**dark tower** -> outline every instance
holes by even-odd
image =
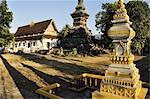
[[[83,4],[83,0],[78,0],[78,4],[75,9],[77,10],[71,14],[71,15],[74,20],[73,25],[75,27],[80,26],[83,25],[81,26],[86,26],[86,22],[89,16],[86,12],[85,9],[84,5]]]
[[[75,9],[75,10],[71,15],[73,19],[73,25],[71,29],[68,33],[68,34],[64,39],[63,41],[62,39],[62,47],[65,49],[70,49],[77,48],[78,52],[81,53],[85,53],[85,54],[89,52],[90,48],[91,38],[91,34],[92,34],[90,30],[88,28],[86,24],[87,22],[87,20],[89,16],[86,11],[83,3],[83,0],[78,0],[78,4]]]

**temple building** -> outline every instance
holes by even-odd
[[[14,52],[23,51],[25,53],[36,52],[42,50],[47,50],[55,46],[57,46],[57,35],[58,31],[56,27],[55,23],[53,19],[49,19],[51,20],[48,20],[36,23],[32,22],[28,25],[23,26],[18,28],[17,32],[15,34],[15,41]]]
[[[73,19],[73,25],[71,29],[68,33],[68,34],[64,39],[63,41],[62,39],[62,47],[65,49],[70,49],[77,48],[78,52],[84,53],[88,53],[88,52],[90,49],[91,36],[92,34],[90,30],[88,28],[86,22],[87,24],[87,20],[89,16],[86,11],[83,3],[83,0],[78,0],[78,4],[75,9],[76,9],[71,15]]]

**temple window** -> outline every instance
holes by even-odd
[[[25,42],[23,42],[23,46],[25,46]]]
[[[31,45],[29,44],[31,43],[28,43],[28,47],[29,49]]]
[[[50,42],[47,42],[47,48],[50,48]]]
[[[33,42],[33,46],[37,45],[36,44],[36,42]]]
[[[21,46],[21,43],[19,43],[19,46]]]
[[[15,47],[17,47],[17,43],[15,43]]]

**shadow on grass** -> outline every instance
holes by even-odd
[[[0,57],[2,60],[6,68],[13,79],[20,92],[25,99],[27,99],[32,98],[32,99],[37,97],[37,96],[34,92],[37,88],[38,90],[38,87],[35,83],[31,81],[26,78],[19,72],[8,63],[6,59],[4,59],[1,55]]]
[[[148,54],[147,56],[140,60],[136,61],[135,62],[136,66],[139,70],[140,75],[140,79],[144,82],[145,82],[149,83],[148,89],[148,93],[146,94],[150,95],[150,56]]]
[[[141,76],[141,80],[144,82],[146,82],[150,83],[150,56],[149,55],[140,60],[136,61],[135,62],[136,66],[139,70],[140,76]]]
[[[104,74],[99,71],[95,71],[95,70],[91,68],[87,68],[82,66],[71,63],[67,63],[54,60],[48,59],[47,59],[44,57],[39,57],[38,55],[32,54],[18,54],[16,55],[21,55],[23,58],[33,61],[37,63],[48,65],[48,66],[60,71],[65,73],[68,74],[73,74],[73,75],[75,74],[80,75],[78,74],[89,73],[98,74],[102,75]]]
[[[50,84],[55,83],[62,83],[61,87],[66,88],[69,86],[65,86],[69,84],[69,83],[64,80],[63,80],[58,76],[52,76],[44,73],[36,69],[31,66],[21,63],[23,66],[31,70],[35,73],[41,78],[43,79]]]
[[[79,62],[83,62],[83,61],[75,59],[69,58],[71,59],[67,58],[54,55],[52,55],[52,57],[62,59],[75,61]]]
[[[55,93],[57,95],[62,97],[66,99],[72,99],[70,98],[75,99],[84,99],[84,93],[86,92],[79,92],[71,91],[69,88],[70,83],[64,80],[65,79],[61,79],[61,77],[57,76],[52,76],[39,71],[28,65],[22,63],[23,66],[31,70],[35,73],[41,78],[43,79],[50,84],[55,83],[59,83],[61,85],[60,88],[59,87]]]

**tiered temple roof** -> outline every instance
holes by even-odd
[[[55,31],[59,32],[58,31],[56,27],[53,19],[49,19],[51,20],[48,20],[36,23],[32,22],[31,24],[23,26],[18,28],[17,32],[15,34],[15,38],[16,42],[18,40],[24,40],[37,39],[41,39],[44,35],[45,30],[47,29],[50,24],[52,24],[55,30]],[[52,34],[51,36],[53,36]]]

